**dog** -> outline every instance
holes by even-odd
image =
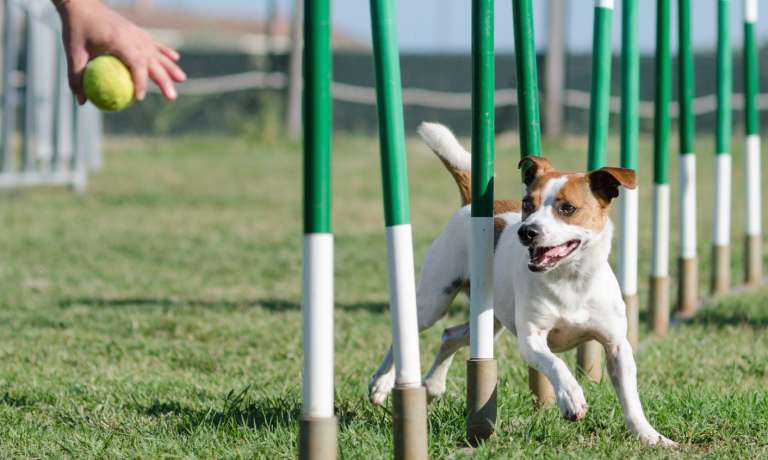
[[[518,165],[524,172],[525,195],[522,201],[502,200],[494,202],[494,305],[496,338],[506,327],[517,336],[517,345],[522,358],[532,367],[543,373],[553,385],[559,409],[565,418],[576,421],[586,417],[588,407],[582,389],[563,360],[555,355],[593,339],[602,343],[606,353],[608,372],[622,407],[627,429],[649,445],[676,446],[674,442],[659,433],[645,418],[637,388],[636,367],[631,346],[627,339],[626,307],[616,278],[608,262],[613,229],[609,216],[611,202],[618,196],[620,187],[635,189],[634,170],[606,167],[587,173],[569,173],[556,171],[549,161],[540,157],[525,157]],[[443,163],[459,188],[462,206],[453,216],[442,233],[434,240],[425,257],[417,290],[418,328],[425,331],[444,315],[457,294],[463,290],[470,296],[469,250],[471,231],[470,205],[471,157],[447,127],[435,123],[422,123],[417,132]],[[423,381],[430,401],[444,393],[447,373],[455,352],[469,343],[469,327],[466,323],[445,329],[439,350]],[[375,404],[383,404],[394,385],[392,347],[369,383],[369,400]]]

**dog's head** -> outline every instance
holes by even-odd
[[[635,189],[635,172],[629,169],[606,167],[587,173],[565,173],[556,171],[548,160],[538,157],[524,157],[517,166],[524,169],[524,181],[527,191],[522,203],[522,222],[518,230],[519,241],[529,249],[528,268],[535,272],[546,272],[570,261],[578,260],[584,249],[590,247],[594,241],[600,240],[608,224],[610,204],[619,194],[619,186]]]

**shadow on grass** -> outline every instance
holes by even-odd
[[[160,418],[171,416],[179,419],[177,427],[178,432],[182,434],[192,434],[202,427],[212,427],[216,429],[241,426],[261,430],[273,430],[278,427],[288,427],[293,428],[298,422],[300,415],[300,402],[291,397],[251,400],[248,396],[250,386],[237,393],[232,391],[225,396],[223,407],[219,409],[211,407],[205,408],[194,408],[185,406],[175,401],[169,401],[165,402],[157,400],[147,406],[136,406],[136,411],[144,415]],[[336,413],[340,427],[347,427],[356,416],[354,412],[337,406]]]
[[[764,328],[768,327],[768,317],[763,314],[757,315],[748,312],[732,311],[722,311],[715,309],[704,309],[693,318],[690,322],[692,324],[721,327],[745,326],[753,328]]]
[[[98,308],[112,308],[135,307],[161,308],[190,307],[219,310],[232,310],[252,308],[261,308],[272,311],[289,311],[294,310],[299,311],[301,307],[300,303],[294,300],[269,298],[263,299],[229,301],[224,300],[186,299],[167,297],[135,297],[113,298],[85,297],[81,298],[69,298],[59,301],[59,308],[68,308],[79,306]],[[361,310],[376,313],[388,312],[388,304],[383,302],[356,302],[354,303],[336,303],[335,308],[343,310]]]

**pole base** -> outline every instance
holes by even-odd
[[[577,368],[579,373],[593,382],[598,383],[602,380],[602,347],[600,343],[594,340],[591,340],[579,346],[577,352]]]
[[[745,252],[744,256],[745,264],[745,284],[752,287],[756,287],[762,285],[763,267],[762,235],[757,235],[746,235],[745,240]]]
[[[535,403],[537,407],[542,407],[550,405],[555,402],[555,395],[553,387],[545,375],[532,367],[528,367],[528,372],[529,376],[528,380],[529,384],[529,388],[535,397],[536,398]]]
[[[492,436],[494,433],[497,414],[497,363],[495,359],[468,359],[467,364],[467,437],[470,444],[476,445]]]
[[[649,310],[651,325],[651,329],[654,334],[660,337],[666,337],[669,327],[669,318],[670,314],[669,301],[669,278],[666,276],[650,276],[650,287]]]
[[[634,351],[636,351],[639,339],[639,300],[637,294],[633,294],[629,295],[622,295],[626,306],[627,328],[627,337]]]
[[[394,441],[394,459],[399,460],[428,460],[427,404],[426,390],[423,386],[413,387],[407,387],[396,385],[393,391],[393,403],[392,410]]]
[[[680,257],[678,261],[679,274],[678,301],[677,311],[679,316],[686,319],[694,316],[696,312],[698,297],[698,263],[696,257],[686,258]]]
[[[716,296],[727,294],[730,288],[730,253],[729,246],[712,246],[712,266],[711,289],[711,295]]]
[[[299,423],[299,460],[333,460],[337,458],[337,421],[336,417],[315,417],[301,416]]]

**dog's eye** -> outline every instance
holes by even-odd
[[[567,202],[565,202],[560,205],[558,209],[560,214],[565,216],[569,216],[576,212],[577,208]]]
[[[530,213],[534,211],[535,207],[533,201],[530,197],[527,197],[523,199],[522,204],[522,209],[524,213]]]

